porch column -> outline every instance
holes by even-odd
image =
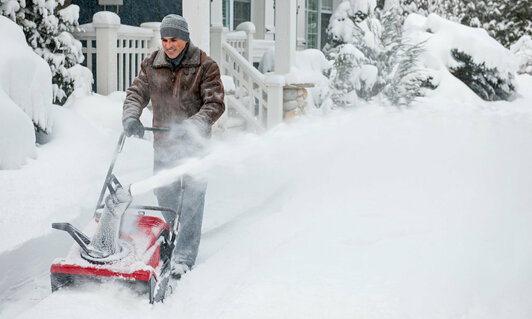
[[[255,38],[258,39],[265,39],[266,30],[265,21],[265,12],[266,12],[265,8],[266,0],[256,0],[251,2],[251,22],[255,25],[256,29]]]
[[[265,2],[265,8],[264,12],[265,20],[265,34],[264,39],[269,40],[274,40],[275,25],[274,21],[275,15],[274,4],[274,0],[264,0]]]
[[[222,8],[223,0],[213,0],[211,3],[211,15],[210,38],[210,56],[217,62],[219,66],[222,72],[222,44],[224,40],[223,14]]]
[[[275,36],[275,74],[285,74],[290,72],[290,68],[295,65],[296,39],[296,0],[285,0],[283,1],[276,1],[275,16],[276,25],[275,27],[276,31]]]
[[[305,49],[306,43],[306,1],[302,0],[298,0],[297,17],[297,37],[296,44],[297,50],[301,50]]]
[[[190,38],[193,43],[208,54],[210,53],[210,0],[182,0],[182,7],[183,17],[187,20],[189,28]]]
[[[211,22],[211,27],[223,27],[223,0],[212,0],[211,5],[211,18],[210,16]]]
[[[120,25],[120,17],[114,13],[105,11],[101,11],[94,14],[92,22],[96,32],[96,43],[97,47],[96,64],[97,67],[96,74],[97,93],[104,95],[110,94],[118,89],[117,82],[117,32]]]

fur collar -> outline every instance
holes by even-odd
[[[189,46],[186,53],[178,67],[196,67],[200,65],[200,49],[194,45],[189,41]],[[162,68],[164,67],[172,69],[172,64],[166,60],[165,54],[162,48],[158,50],[158,51],[154,59],[153,66],[155,68]]]

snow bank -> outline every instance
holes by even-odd
[[[177,291],[163,303],[151,307],[146,298],[118,285],[96,285],[63,290],[51,295],[46,291],[39,304],[21,309],[20,318],[92,318],[102,313],[116,318],[162,317],[170,313],[183,318],[355,318],[363,314],[365,318],[530,318],[532,308],[528,300],[531,290],[532,243],[530,239],[532,171],[528,169],[532,154],[528,146],[532,132],[532,114],[526,100],[490,103],[495,109],[447,108],[445,96],[432,97],[425,106],[402,111],[371,106],[279,126],[260,136],[244,134],[231,141],[215,143],[211,155],[196,166],[209,177],[202,243],[196,268],[180,281]],[[144,148],[128,149],[126,159],[130,164],[146,157]],[[5,317],[13,313],[13,308],[6,307]],[[48,276],[43,286],[49,289]]]
[[[514,55],[502,45],[488,35],[488,34],[483,28],[474,28],[444,19],[435,14],[431,14],[426,18],[416,14],[412,14],[407,17],[404,26],[406,30],[417,30],[417,39],[427,39],[426,49],[432,54],[442,63],[447,67],[452,67],[458,64],[451,56],[451,49],[455,48],[472,56],[474,61],[479,64],[485,62],[487,67],[496,68],[501,72],[515,72],[517,67]],[[426,33],[423,36],[419,31]]]
[[[0,92],[0,169],[11,169],[20,167],[25,161],[27,157],[33,157],[36,155],[35,150],[35,133],[32,121],[29,118],[1,89]]]
[[[464,83],[452,75],[448,69],[458,64],[451,55],[451,49],[455,48],[470,55],[476,63],[484,63],[489,67],[496,67],[502,72],[515,73],[517,65],[515,57],[511,52],[489,36],[485,30],[478,28],[473,28],[446,20],[434,14],[424,17],[417,14],[410,14],[406,19],[404,24],[405,34],[412,42],[417,43],[424,41],[425,52],[421,56],[421,67],[433,77],[433,83],[438,85],[437,90],[427,91],[428,96],[445,96],[449,104],[458,103],[469,106],[484,104],[478,96]]]
[[[32,156],[36,153],[34,148],[35,136],[33,125],[27,125],[33,121],[44,130],[51,131],[51,122],[48,117],[52,103],[52,93],[51,72],[47,63],[35,53],[27,44],[21,28],[6,17],[0,16],[0,61],[0,105],[1,121],[5,124],[0,126],[0,168],[14,168],[19,167],[27,156]],[[29,122],[22,118],[18,111],[14,111],[15,106],[27,114]]]

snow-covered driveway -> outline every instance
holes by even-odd
[[[138,296],[115,285],[92,286],[49,293],[47,267],[53,257],[63,255],[71,240],[64,234],[50,235],[49,222],[61,220],[83,223],[89,218],[118,134],[117,129],[83,128],[88,123],[74,111],[70,115],[73,123],[58,140],[40,148],[38,160],[17,171],[5,171],[0,174],[2,213],[0,256],[3,272],[20,280],[2,278],[1,317],[10,318],[18,314],[23,318],[93,318],[102,314],[117,318],[160,318],[167,315],[184,318],[529,318],[532,314],[532,197],[529,192],[532,187],[532,114],[527,103],[532,97],[525,96],[512,103],[496,103],[468,106],[436,98],[428,98],[415,108],[401,111],[370,106],[281,126],[261,136],[245,135],[213,142],[212,154],[199,165],[209,178],[202,243],[196,268],[182,279],[177,292],[163,304],[149,305],[146,296]],[[150,174],[151,149],[148,141],[132,140],[124,150],[118,176],[129,182],[137,181]],[[29,240],[32,235],[49,244],[40,246]],[[92,133],[74,137],[74,131]],[[527,76],[520,84],[531,85]],[[108,106],[120,109],[118,101]],[[9,255],[18,261],[9,264]]]

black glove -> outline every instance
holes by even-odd
[[[129,137],[133,135],[135,135],[141,138],[143,137],[144,133],[144,127],[138,118],[132,117],[126,118],[123,122],[124,133]]]

